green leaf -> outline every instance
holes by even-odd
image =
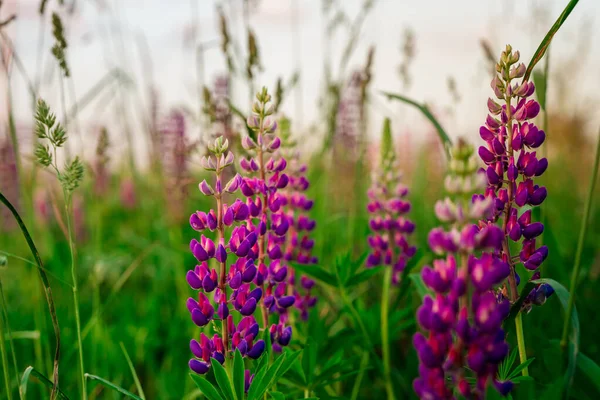
[[[231,382],[224,367],[215,359],[211,357],[211,366],[216,380],[219,387],[225,396],[227,400],[234,400],[235,398],[231,384]]]
[[[280,356],[277,359],[264,375],[260,377],[257,375],[251,385],[248,395],[248,400],[252,400],[261,398],[267,390],[268,388],[272,386],[276,379],[277,373],[286,358],[286,354],[285,353]]]
[[[233,374],[233,383],[236,395],[238,400],[244,400],[244,374],[245,370],[244,365],[244,361],[239,350],[237,348],[234,355]]]
[[[513,379],[520,375],[521,371],[529,366],[535,359],[536,358],[530,358],[525,361],[515,368],[511,373],[509,377],[509,380],[515,380]]]
[[[85,378],[93,381],[97,381],[99,382],[104,386],[114,390],[132,399],[138,400],[142,400],[141,398],[126,390],[116,385],[111,382],[104,379],[100,377],[86,373]]]
[[[286,357],[281,367],[277,372],[277,379],[281,378],[292,366],[302,352],[301,349],[290,354],[290,352],[287,352]]]
[[[269,395],[275,400],[285,400],[285,396],[283,393],[274,391],[276,392],[270,392]]]
[[[347,280],[343,285],[347,288],[358,285],[370,279],[375,275],[381,271],[385,267],[376,267],[372,268],[366,269],[356,274]]]
[[[579,353],[577,360],[577,365],[582,372],[586,375],[595,386],[599,393],[600,391],[600,367],[591,359],[582,353]]]
[[[146,399],[145,394],[141,385],[141,383],[131,359],[125,347],[123,342],[120,342],[120,346],[125,357],[128,365],[130,369],[139,394],[142,399],[144,400]]]
[[[536,64],[542,59],[550,44],[554,36],[566,20],[574,8],[577,4],[579,0],[571,0],[567,5],[552,27],[550,29],[538,47],[531,60],[528,66],[525,74],[523,78],[523,82],[528,80]]]
[[[309,337],[306,342],[303,353],[302,361],[302,365],[306,380],[309,385],[313,382],[313,378],[315,373],[315,369],[317,357],[318,353],[317,354],[318,347],[314,339]]]
[[[194,373],[190,373],[190,376],[205,397],[206,396],[209,400],[223,400],[222,396],[219,393],[215,387],[207,380],[203,377]]]
[[[423,298],[427,295],[432,293],[431,292],[426,286],[422,279],[421,274],[417,273],[411,273],[408,277],[412,282],[417,292],[421,298]]]
[[[420,110],[427,119],[433,124],[444,147],[447,155],[448,159],[450,159],[449,150],[452,146],[452,142],[451,140],[441,125],[429,110],[426,105],[417,103],[417,102],[404,96],[387,92],[381,92],[390,100],[398,100],[405,103],[413,106]]]
[[[316,265],[306,265],[294,263],[291,263],[294,269],[301,272],[306,275],[328,285],[333,286],[337,286],[337,280],[335,276],[322,268]]]
[[[41,382],[51,390],[52,390],[54,386],[52,381],[51,381],[46,377],[38,371],[31,366],[28,366],[25,370],[21,379],[20,386],[20,391],[22,394],[23,398],[26,398],[26,394],[29,380],[30,376],[34,376],[38,378]],[[67,396],[59,389],[57,390],[58,396],[62,399],[69,400]]]
[[[575,372],[577,363],[577,359],[579,351],[579,346],[580,326],[576,307],[573,306],[573,311],[570,318],[571,328],[571,332],[569,337],[571,344],[569,347],[568,362],[568,366],[565,375],[565,388],[568,389],[572,382]],[[570,295],[567,289],[563,285],[552,279],[546,279],[540,279],[532,281],[535,284],[542,284],[544,283],[550,285],[554,290],[564,309],[566,310],[568,306]]]

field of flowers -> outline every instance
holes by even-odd
[[[282,112],[282,103],[292,95],[298,76],[269,88],[260,82],[260,43],[249,29],[245,47],[236,43],[225,7],[217,9],[220,31],[219,47],[228,67],[211,87],[199,84],[200,110],[177,106],[158,116],[156,94],[149,90],[149,109],[140,111],[142,145],[131,133],[110,132],[110,123],[86,135],[64,105],[71,78],[68,29],[69,1],[40,1],[38,16],[52,26],[52,36],[41,46],[54,66],[63,102],[54,104],[38,94],[36,79],[29,78],[7,32],[19,17],[0,10],[0,50],[5,77],[29,81],[31,130],[18,131],[11,103],[10,84],[0,106],[8,111],[0,131],[0,399],[203,399],[213,400],[296,399],[596,399],[600,397],[600,344],[597,312],[600,284],[598,191],[596,185],[600,156],[598,126],[587,130],[585,116],[547,107],[547,92],[553,89],[548,48],[579,1],[568,1],[532,54],[520,54],[518,43],[496,48],[483,41],[490,83],[477,135],[460,136],[448,131],[436,108],[396,92],[372,87],[374,46],[361,67],[336,80],[328,76],[319,105],[323,112],[311,133],[298,130],[298,123]],[[432,131],[423,144],[410,147],[398,139],[397,119],[389,115],[371,136],[369,110],[373,103],[416,110]],[[344,56],[354,51],[361,21],[377,4],[367,0],[352,26]],[[253,98],[240,105],[231,92],[234,78],[248,86]],[[408,80],[413,40],[407,33],[401,76]],[[323,2],[335,30],[334,1]],[[143,166],[133,161],[142,154],[149,161]],[[84,108],[90,97],[68,109]],[[118,71],[106,79],[127,79]]]

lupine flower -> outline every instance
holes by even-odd
[[[508,280],[508,288],[503,288],[502,295],[514,302],[518,296],[517,288],[520,278],[514,268],[520,262],[527,270],[536,272],[534,279],[540,276],[538,269],[548,255],[548,247],[536,245],[536,238],[540,236],[544,229],[543,224],[532,219],[532,207],[539,206],[547,196],[546,188],[535,183],[535,179],[544,173],[548,165],[547,159],[539,157],[535,150],[543,144],[546,134],[531,121],[540,112],[540,105],[531,97],[535,90],[534,84],[530,82],[517,83],[516,80],[524,76],[526,69],[525,65],[519,62],[519,51],[514,52],[508,44],[496,68],[498,73],[491,82],[491,86],[499,103],[492,99],[488,99],[489,114],[484,125],[480,129],[480,136],[487,144],[479,148],[479,155],[486,165],[487,186],[484,197],[494,201],[494,211],[488,221],[492,222],[501,221],[505,239],[504,247],[495,256],[510,265],[511,274]],[[530,294],[523,309],[530,310],[532,304],[541,304],[554,292],[548,285],[544,284],[535,288]],[[518,243],[520,248],[518,255],[510,256],[510,241]]]
[[[0,142],[0,190],[13,205],[18,209],[20,208],[19,199],[19,184],[15,154],[14,149],[11,143],[8,139],[5,139]],[[16,223],[7,207],[3,207],[0,216],[0,227],[8,230],[16,227]]]
[[[278,125],[273,118],[273,107],[270,103],[271,98],[265,87],[256,96],[257,101],[253,104],[252,113],[246,124],[255,132],[255,137],[245,136],[242,141],[243,147],[254,156],[247,159],[242,159],[239,164],[248,176],[244,177],[240,185],[241,192],[247,197],[246,203],[248,208],[247,230],[257,236],[258,240],[252,250],[253,254],[258,254],[258,268],[254,283],[265,291],[261,306],[263,315],[263,325],[266,330],[269,324],[269,314],[279,314],[279,324],[287,324],[287,317],[286,309],[294,304],[294,296],[288,295],[287,285],[288,267],[281,263],[286,234],[289,228],[289,221],[282,208],[286,198],[280,191],[288,185],[290,179],[284,172],[288,162],[281,156],[267,156],[280,148],[281,140],[274,133]]]
[[[289,229],[284,241],[284,259],[288,262],[295,262],[299,264],[310,265],[315,265],[319,261],[312,253],[315,241],[309,237],[317,222],[309,217],[308,213],[313,206],[314,201],[308,198],[305,193],[310,184],[306,176],[307,166],[300,163],[298,151],[295,151],[296,143],[291,140],[290,124],[289,119],[282,117],[279,126],[282,143],[281,150],[290,161],[288,167],[289,184],[283,192],[283,208],[288,221]],[[288,266],[288,293],[295,297],[294,305],[300,312],[303,320],[308,319],[308,310],[316,304],[317,298],[310,293],[316,281],[304,276],[297,276],[295,270]]]
[[[445,184],[449,197],[436,203],[434,212],[440,221],[447,224],[448,228],[435,228],[429,234],[429,245],[434,252],[445,257],[434,261],[432,266],[425,266],[422,271],[423,282],[435,293],[431,296],[427,295],[417,313],[417,320],[423,332],[416,333],[413,340],[420,361],[419,376],[413,383],[415,392],[420,398],[443,399],[454,399],[459,395],[466,398],[484,398],[488,384],[492,382],[503,395],[512,389],[511,382],[497,382],[496,377],[497,367],[509,352],[501,324],[510,311],[509,302],[503,299],[498,300],[493,288],[507,278],[511,270],[508,264],[489,253],[476,254],[482,250],[499,251],[502,245],[502,230],[495,225],[484,223],[472,224],[492,213],[494,205],[491,199],[476,197],[469,201],[469,195],[479,187],[485,185],[484,177],[478,173],[472,147],[460,140],[452,152],[452,158]]]
[[[186,182],[189,178],[188,165],[188,159],[190,152],[190,146],[186,138],[186,127],[184,114],[178,110],[173,110],[164,121],[160,131],[161,145],[160,154],[163,171],[166,181],[166,195],[168,203],[173,215],[180,215],[179,209],[187,194]]]
[[[122,180],[120,187],[120,199],[122,206],[126,209],[131,209],[135,208],[137,202],[135,184],[134,179],[127,177]]]
[[[358,70],[353,72],[350,79],[345,88],[343,88],[338,106],[336,117],[335,143],[338,144],[334,149],[334,157],[337,161],[336,155],[340,152],[353,159],[358,155],[358,144],[361,127],[360,128],[361,103],[361,90],[365,77],[362,71]]]
[[[207,196],[215,198],[217,207],[206,212],[198,211],[191,215],[189,221],[192,228],[199,232],[216,231],[216,241],[201,233],[199,240],[195,238],[190,241],[190,250],[198,262],[194,269],[187,272],[186,279],[191,288],[198,291],[198,297],[187,299],[187,307],[193,322],[198,326],[202,327],[221,321],[221,335],[214,335],[211,340],[202,333],[199,342],[192,340],[190,344],[191,351],[195,357],[188,364],[195,373],[203,374],[208,371],[211,357],[223,364],[231,353],[237,349],[244,357],[257,358],[264,352],[265,344],[263,340],[255,340],[260,328],[252,315],[263,295],[263,290],[260,286],[252,289],[250,285],[257,275],[257,268],[254,262],[257,254],[253,249],[257,243],[257,233],[247,230],[245,225],[233,225],[246,222],[249,215],[249,208],[245,203],[238,199],[229,205],[223,202],[224,193],[234,193],[239,189],[242,178],[237,174],[224,186],[221,181],[223,170],[234,162],[234,155],[228,151],[228,141],[219,136],[208,150],[213,154],[202,158],[201,163],[205,169],[215,173],[214,188],[205,180],[199,184],[199,190]],[[236,326],[230,311],[231,307],[244,316]],[[214,262],[218,268],[211,268],[209,262]],[[225,231],[230,229],[231,233],[227,239]]]
[[[416,248],[409,244],[408,238],[415,228],[415,224],[405,216],[410,211],[411,205],[406,199],[408,188],[400,182],[400,177],[396,163],[396,158],[392,142],[389,120],[386,121],[382,143],[381,164],[374,172],[371,187],[368,191],[369,202],[366,208],[371,215],[369,224],[373,234],[368,237],[368,241],[371,251],[367,258],[366,264],[367,268],[383,265],[393,268],[392,279],[393,284],[398,283],[401,274],[410,258],[415,254]]]

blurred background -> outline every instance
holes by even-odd
[[[494,63],[507,42],[520,51],[526,63],[565,5],[563,1],[437,1],[401,2],[389,0],[182,0],[178,1],[138,0],[48,0],[44,15],[39,12],[40,0],[4,0],[0,8],[0,190],[21,213],[42,255],[56,299],[63,343],[61,382],[66,393],[76,393],[76,345],[71,298],[70,258],[60,191],[55,179],[33,164],[35,100],[42,97],[68,129],[69,139],[61,160],[79,155],[87,165],[84,181],[73,197],[73,218],[77,249],[86,368],[123,386],[131,388],[130,372],[119,344],[126,346],[149,398],[198,398],[187,375],[188,339],[196,334],[183,304],[191,293],[183,276],[194,263],[186,248],[193,231],[186,223],[190,213],[210,206],[195,188],[203,176],[198,163],[208,141],[225,134],[238,149],[253,93],[266,85],[275,96],[279,114],[288,116],[303,160],[307,162],[317,224],[315,252],[326,269],[339,254],[361,255],[367,248],[366,192],[378,153],[382,120],[391,117],[396,150],[411,192],[417,245],[425,250],[427,232],[437,224],[432,212],[435,201],[443,195],[444,153],[434,129],[417,109],[385,98],[380,91],[400,93],[428,106],[454,140],[461,135],[479,146],[479,127],[485,120]],[[542,274],[568,286],[600,122],[600,54],[599,3],[582,0],[561,29],[537,70],[547,77],[547,108],[538,119],[549,135],[543,151],[551,165],[541,181],[548,187],[549,197],[536,217],[546,224],[544,240],[551,250]],[[53,346],[50,320],[27,245],[7,208],[0,208],[0,253],[9,259],[0,276],[20,372],[30,364],[50,375]],[[539,360],[530,366],[537,395],[550,395],[558,373],[553,361],[561,331],[558,300],[552,297],[545,306],[534,309],[524,320],[529,356]],[[596,310],[600,273],[597,201],[593,202],[576,303],[581,323],[581,351],[600,363]],[[410,383],[416,374],[416,358],[409,339],[416,328],[410,319],[394,344],[394,368],[409,383],[397,390],[411,397]],[[71,75],[64,78],[53,55],[52,11],[61,17],[67,42],[66,55]],[[376,284],[366,283],[354,295],[363,312],[377,302]],[[577,374],[572,397],[595,398],[584,375]],[[331,299],[319,301],[319,316],[333,324],[335,305]],[[401,303],[404,308],[418,307],[417,294]],[[97,387],[92,398],[117,398]],[[374,371],[370,380],[374,388],[383,388]],[[31,393],[47,396],[42,387],[32,386]]]

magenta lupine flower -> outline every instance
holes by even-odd
[[[224,203],[223,196],[227,193],[234,193],[239,189],[242,179],[239,175],[235,175],[224,187],[221,178],[223,170],[234,162],[234,156],[228,150],[228,141],[219,136],[208,150],[214,154],[203,158],[201,162],[204,169],[215,172],[214,188],[205,180],[199,184],[199,189],[204,195],[214,197],[217,207],[206,212],[198,211],[190,216],[189,222],[192,228],[199,232],[216,231],[216,241],[202,234],[190,241],[190,250],[198,262],[194,269],[187,272],[186,279],[191,288],[198,291],[197,299],[189,298],[186,303],[192,320],[199,328],[214,323],[216,319],[221,321],[220,336],[215,334],[211,340],[202,333],[199,343],[193,339],[189,345],[195,358],[189,361],[190,368],[196,373],[203,374],[208,371],[211,357],[224,364],[231,352],[238,349],[243,356],[257,358],[264,352],[265,344],[263,340],[255,340],[260,328],[252,315],[263,295],[263,290],[259,287],[252,289],[250,285],[257,275],[257,270],[254,260],[257,254],[251,250],[256,245],[258,237],[255,232],[247,231],[245,224],[233,227],[234,223],[245,223],[249,215],[249,207],[238,198],[230,205]],[[236,327],[230,311],[230,306],[243,316]],[[217,268],[211,268],[209,262],[214,262]],[[231,234],[226,238],[226,230],[231,229]]]
[[[361,131],[360,122],[361,109],[362,98],[361,100],[362,87],[365,77],[362,71],[357,70],[353,72],[347,84],[341,91],[336,117],[335,142],[339,145],[334,148],[334,158],[336,158],[337,152],[343,152],[346,158],[354,159],[358,154],[358,148],[359,136]]]
[[[186,180],[189,179],[188,160],[190,149],[186,136],[186,126],[184,113],[178,110],[172,110],[170,114],[164,120],[160,129],[160,139],[161,147],[159,153],[166,183],[166,196],[173,215],[179,217],[182,203],[187,195],[187,189]]]
[[[415,224],[406,217],[411,208],[411,203],[405,198],[408,194],[408,188],[400,182],[400,177],[389,129],[389,125],[386,125],[382,142],[381,165],[374,171],[371,188],[367,192],[369,199],[367,209],[371,216],[369,225],[373,234],[368,237],[368,243],[371,249],[366,261],[367,268],[383,265],[393,268],[392,279],[393,284],[398,284],[402,272],[405,268],[408,261],[416,253],[416,248],[409,244],[408,236],[414,232]]]
[[[277,123],[272,119],[273,107],[270,103],[271,98],[265,87],[256,97],[257,101],[253,104],[252,115],[248,119],[248,125],[255,133],[255,139],[247,136],[242,139],[242,146],[254,156],[247,159],[242,159],[239,164],[248,176],[243,179],[240,185],[241,192],[247,197],[248,217],[246,229],[259,238],[251,251],[257,256],[258,266],[254,283],[265,291],[261,306],[263,315],[263,328],[269,329],[269,314],[279,314],[279,324],[285,325],[287,321],[286,309],[293,305],[295,300],[294,296],[288,294],[288,267],[281,262],[283,255],[282,247],[285,242],[285,236],[289,228],[289,223],[282,207],[286,197],[279,191],[288,185],[290,179],[284,172],[287,165],[285,158],[276,155],[267,157],[281,147],[281,140],[275,134]],[[272,334],[274,347],[287,344],[285,340],[279,342],[277,336]]]
[[[289,184],[283,192],[283,208],[288,219],[289,229],[283,241],[284,245],[283,257],[286,262],[293,262],[305,265],[314,265],[319,261],[312,253],[315,241],[309,236],[316,226],[316,221],[310,218],[308,214],[314,205],[314,201],[308,198],[305,193],[308,189],[310,184],[306,176],[307,166],[300,162],[299,152],[295,150],[296,144],[291,138],[290,125],[290,120],[282,116],[279,123],[280,134],[282,141],[281,151],[289,161],[288,169]],[[316,304],[317,298],[311,294],[315,281],[305,276],[297,276],[295,269],[288,265],[288,294],[293,295],[295,299],[294,306],[298,309],[303,320],[308,319],[308,311]]]
[[[7,139],[3,139],[0,143],[0,189],[9,201],[18,209],[20,208],[19,181],[18,177],[15,152],[11,142]],[[16,225],[15,221],[7,207],[2,207],[0,214],[0,228],[7,230],[13,229]]]
[[[524,76],[526,69],[525,65],[519,62],[519,51],[514,52],[508,44],[496,68],[498,73],[491,82],[491,86],[500,104],[490,98],[488,102],[489,114],[484,125],[480,129],[480,135],[487,145],[479,147],[479,155],[486,165],[486,173],[488,184],[484,196],[493,200],[495,205],[494,212],[488,221],[495,222],[501,220],[505,239],[502,249],[496,256],[511,266],[511,274],[508,281],[508,291],[504,289],[503,294],[513,302],[518,298],[517,288],[520,279],[514,268],[520,262],[527,270],[537,272],[533,279],[540,278],[538,269],[548,255],[548,247],[536,245],[536,238],[541,235],[544,229],[543,224],[532,220],[532,207],[539,206],[547,196],[547,188],[535,184],[535,179],[544,173],[548,165],[547,159],[538,157],[536,151],[544,142],[546,134],[531,121],[540,112],[540,105],[531,97],[535,90],[534,84],[530,82],[515,82]],[[537,287],[531,292],[523,308],[530,311],[532,304],[543,304],[546,298],[553,293],[552,287],[544,284]],[[521,250],[515,255],[510,254],[510,241],[518,243]]]
[[[413,383],[415,392],[420,398],[443,399],[455,399],[457,395],[474,399],[483,398],[488,384],[492,382],[503,395],[512,389],[511,382],[497,382],[496,377],[497,367],[509,352],[501,324],[510,311],[509,301],[498,300],[493,288],[508,277],[510,269],[507,263],[489,253],[478,253],[483,250],[498,251],[502,248],[502,230],[493,224],[481,223],[477,225],[472,223],[492,213],[494,205],[492,199],[475,197],[469,202],[469,194],[485,184],[483,175],[475,173],[477,168],[471,147],[460,141],[452,151],[453,158],[450,163],[450,173],[445,182],[446,189],[453,197],[435,203],[435,213],[439,220],[449,226],[445,228],[435,228],[429,234],[429,245],[434,252],[445,257],[434,261],[432,266],[423,267],[422,274],[423,282],[435,293],[431,296],[427,295],[417,313],[417,320],[423,332],[416,333],[413,340],[420,361],[419,376]]]

